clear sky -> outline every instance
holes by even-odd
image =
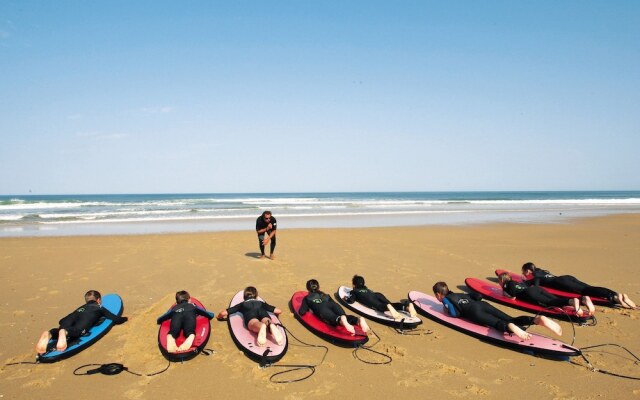
[[[0,5],[0,194],[155,193],[180,192],[250,192],[640,189],[640,1],[59,1],[1,0]]]

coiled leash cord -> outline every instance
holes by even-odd
[[[369,346],[360,345],[355,348],[352,353],[353,357],[358,360],[364,363],[374,365],[381,365],[390,364],[393,360],[391,356],[375,350],[372,350],[372,348],[381,341],[380,337],[372,330],[369,331],[377,338],[376,342]],[[377,362],[364,360],[358,354],[359,350],[365,350],[383,357],[386,360]]]
[[[312,365],[306,365],[302,364],[298,365],[292,364],[273,364],[265,362],[260,363],[261,368],[277,367],[284,368],[289,368],[288,370],[277,372],[269,377],[270,382],[280,384],[297,382],[306,380],[316,372],[316,367],[323,363],[329,350],[327,346],[310,344],[303,341],[297,337],[281,323],[276,324],[286,331],[287,335],[292,337],[304,347],[322,348],[324,351],[320,362]],[[289,374],[296,371],[301,371],[306,369],[310,370],[308,374],[300,378],[292,379],[281,379],[280,377],[285,374]],[[265,351],[265,357],[266,355],[269,350]],[[290,343],[292,345],[296,344]]]
[[[626,348],[617,344],[612,343],[603,344],[590,346],[581,349],[581,355],[584,360],[587,364],[586,368],[590,369],[591,371],[622,378],[627,379],[636,380],[640,380],[640,377],[635,377],[616,373],[596,368],[593,366],[584,353],[587,350],[593,349],[606,346],[614,346],[620,348],[624,350],[635,359],[634,365],[640,365],[640,358],[634,354]],[[569,361],[574,365],[583,366],[573,361]]]

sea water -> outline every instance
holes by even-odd
[[[640,191],[559,191],[555,192],[389,192],[325,193],[163,194],[81,195],[26,195],[0,196],[0,237],[21,236],[39,236],[189,232],[236,230],[254,230],[256,218],[265,210],[270,210],[277,219],[281,228],[376,227],[445,224],[470,224],[500,222],[527,223],[559,223],[571,218],[640,212]]]

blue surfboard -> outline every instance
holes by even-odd
[[[50,340],[47,348],[47,352],[37,356],[37,361],[43,363],[53,363],[72,356],[87,348],[96,342],[106,334],[114,325],[114,321],[104,318],[88,330],[86,334],[77,339],[68,342],[68,348],[61,352],[56,350],[56,340]],[[117,316],[121,316],[124,308],[122,300],[120,296],[116,294],[108,294],[102,297],[102,306]]]

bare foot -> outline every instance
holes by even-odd
[[[257,339],[257,343],[259,347],[263,347],[267,344],[266,335],[267,334],[266,329],[267,329],[266,324],[262,323],[258,333]]]
[[[259,256],[259,259],[264,259],[265,257],[265,255],[263,254]]]
[[[195,338],[195,334],[190,334],[185,340],[177,349],[177,352],[184,352],[189,350],[192,346]]]
[[[347,321],[346,316],[342,315],[340,318],[341,325],[352,335],[355,335],[355,328]]]
[[[368,325],[366,321],[363,317],[359,317],[359,324],[363,332],[367,333],[370,331],[370,327]]]
[[[38,354],[42,354],[46,353],[48,345],[48,343],[51,338],[51,334],[47,331],[43,332],[37,343],[36,347],[36,351]]]
[[[414,303],[409,303],[409,305],[407,307],[409,313],[411,317],[415,318],[417,317],[417,313],[415,308],[413,304]]]
[[[269,258],[272,260],[274,260],[276,258],[274,254],[270,254]]]
[[[174,338],[169,333],[167,336],[167,351],[171,353],[175,353],[178,349],[177,345]]]
[[[589,296],[583,296],[582,301],[589,311],[589,312],[592,316],[595,312],[595,308],[593,303]]]
[[[273,337],[275,341],[278,345],[283,345],[284,343],[284,338],[282,334],[278,328],[275,324],[271,323],[270,326],[270,330]]]
[[[60,329],[59,331],[59,335],[56,347],[57,350],[61,352],[66,350],[68,345],[67,342],[66,333],[67,333],[64,329]]]
[[[531,338],[531,335],[514,324],[509,322],[508,327],[510,331],[521,339],[523,340],[527,340]]]
[[[537,319],[536,324],[540,325],[545,327],[550,330],[554,333],[559,336],[562,336],[562,329],[560,325],[556,322],[545,316],[540,316],[538,321]]]
[[[622,301],[631,308],[637,308],[636,304],[631,300],[627,294],[622,294]]]
[[[388,303],[387,308],[391,315],[394,320],[398,321],[402,320],[403,316],[396,311],[390,303],[389,305]]]

